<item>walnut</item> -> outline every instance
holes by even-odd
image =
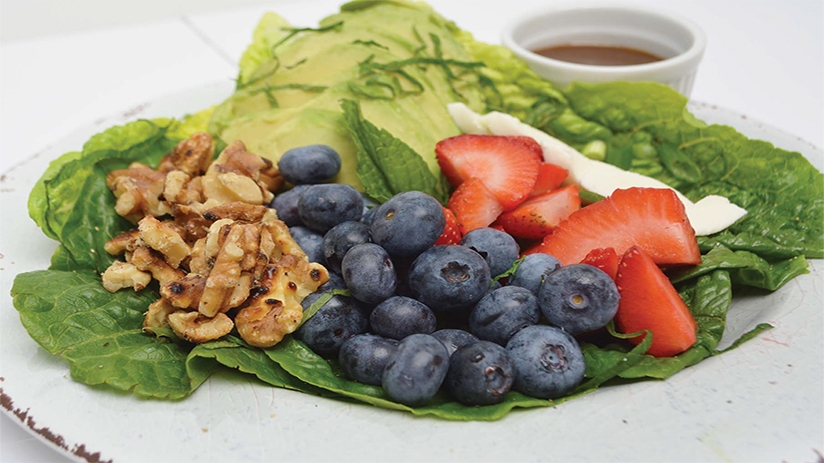
[[[192,251],[189,262],[189,271],[194,274],[203,275],[208,275],[209,272],[213,264],[213,256],[207,256],[205,252],[206,246],[206,237],[197,240],[192,247]]]
[[[127,261],[136,266],[139,270],[151,273],[152,277],[160,283],[160,285],[164,285],[172,281],[180,279],[186,275],[183,270],[173,268],[166,262],[161,254],[145,246],[140,246],[130,253],[127,253]]]
[[[206,284],[206,277],[195,273],[190,273],[183,278],[169,282],[161,286],[160,291],[162,297],[167,300],[170,304],[178,309],[182,309],[197,310],[201,298]]]
[[[170,213],[169,205],[160,199],[163,192],[165,181],[165,175],[152,169],[144,164],[134,163],[126,169],[112,171],[107,177],[106,181],[108,186],[114,193],[117,199],[115,210],[118,214],[135,223],[146,215],[161,216]]]
[[[151,281],[151,275],[138,269],[136,266],[130,263],[119,261],[114,261],[106,270],[102,276],[103,287],[110,292],[115,292],[121,289],[130,287],[137,291],[144,289]]]
[[[224,235],[225,239],[219,240],[220,247],[207,280],[205,288],[198,307],[198,311],[205,316],[213,316],[217,313],[239,306],[248,296],[252,281],[250,274],[243,275],[244,270],[249,270],[254,267],[254,258],[257,254],[259,239],[259,229],[255,225],[235,223],[220,228],[218,235]],[[209,254],[209,241],[215,233],[211,233],[207,238],[206,251]]]
[[[195,176],[200,175],[207,170],[214,155],[214,145],[212,137],[206,133],[200,132],[194,134],[189,138],[178,143],[174,149],[161,160],[158,167],[158,171],[168,173],[174,170],[181,171],[189,176]]]
[[[205,210],[202,214],[205,219],[213,221],[229,218],[236,221],[253,222],[260,222],[269,209],[261,205],[255,205],[242,202],[229,202]]]
[[[119,234],[104,244],[104,249],[111,255],[119,255],[124,253],[133,251],[139,244],[139,234],[138,230],[130,230]]]
[[[117,198],[116,211],[137,224],[137,229],[122,233],[107,242],[104,248],[112,255],[125,254],[126,262],[115,263],[103,274],[103,285],[112,291],[128,286],[142,290],[153,278],[159,282],[161,297],[150,306],[144,318],[144,327],[171,326],[177,335],[192,342],[205,342],[228,334],[236,324],[227,313],[236,317],[241,337],[252,345],[271,346],[298,327],[302,317],[301,299],[328,280],[328,271],[318,264],[309,263],[306,255],[291,236],[288,227],[278,219],[275,211],[266,207],[273,197],[272,191],[284,183],[274,163],[248,152],[242,142],[232,143],[213,163],[214,144],[209,134],[196,134],[177,145],[160,163],[157,171],[138,163],[109,174],[106,182]]]
[[[266,166],[260,172],[259,182],[265,185],[266,189],[270,191],[277,191],[282,188],[285,182],[282,176],[281,176],[277,167],[272,161],[266,158],[262,158]]]
[[[202,178],[204,196],[208,199],[214,199],[221,203],[237,201],[261,205],[270,203],[274,196],[266,183],[260,180],[260,171],[269,168],[261,157],[247,152],[244,144],[239,141],[235,141],[224,150],[210,167]]]
[[[310,263],[294,255],[287,255],[268,267],[259,286],[253,289],[246,306],[240,309],[235,318],[235,324],[242,339],[251,345],[258,347],[270,347],[281,341],[284,336],[295,331],[302,321],[303,313],[301,302],[305,296],[311,293],[328,280],[328,272],[322,265]]]
[[[172,212],[175,224],[184,231],[183,235],[188,244],[206,236],[209,228],[213,222],[203,217],[202,212],[204,208],[202,203],[193,202],[185,205],[181,204],[172,204]]]
[[[182,237],[179,230],[168,222],[162,222],[151,216],[147,216],[139,221],[138,226],[140,239],[150,247],[155,250],[163,254],[168,264],[174,268],[178,268],[181,262],[190,255],[191,251],[189,246]]]
[[[288,227],[285,223],[278,219],[276,213],[273,209],[268,209],[261,222],[262,227],[268,235],[267,239],[271,240],[274,245],[274,249],[266,252],[270,260],[276,260],[285,255],[296,255],[308,261],[308,258],[303,250],[292,237]]]
[[[217,255],[226,237],[227,236],[234,221],[230,219],[221,219],[216,221],[210,226],[204,245],[204,255],[208,258],[213,260]]]
[[[168,316],[179,309],[170,304],[165,298],[161,298],[150,304],[147,311],[144,316],[143,328],[153,327],[169,326]]]
[[[247,177],[231,172],[225,173],[215,173],[211,175],[207,173],[203,180],[204,194],[207,198],[216,200],[222,203],[237,201],[241,201],[253,204],[264,204],[264,197],[260,188],[255,181]]]
[[[202,315],[197,312],[177,311],[168,316],[168,323],[176,334],[181,338],[187,341],[195,343],[202,343],[217,339],[230,333],[234,326],[232,321],[225,313],[219,313],[212,317],[207,317]]]

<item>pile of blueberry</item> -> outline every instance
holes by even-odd
[[[271,204],[311,260],[327,266],[331,280],[302,302],[305,310],[324,293],[336,289],[348,289],[350,296],[335,295],[297,330],[294,335],[322,357],[337,360],[351,380],[382,386],[390,398],[413,407],[424,404],[443,387],[456,400],[467,405],[499,404],[510,389],[535,397],[549,399],[565,395],[583,380],[585,370],[584,357],[574,336],[601,328],[613,318],[619,304],[615,283],[601,269],[581,264],[562,266],[554,257],[544,254],[527,255],[507,279],[493,278],[511,269],[519,257],[520,247],[510,235],[490,227],[467,232],[459,245],[433,246],[446,225],[442,206],[432,197],[420,192],[402,192],[379,206],[347,184],[326,183],[340,170],[340,156],[328,146],[313,145],[286,151],[278,165],[282,176],[295,187],[277,195]]]

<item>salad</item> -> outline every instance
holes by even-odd
[[[342,6],[340,13],[324,19],[317,28],[294,29],[274,14],[265,16],[255,31],[254,40],[241,59],[236,92],[226,102],[180,121],[166,120],[140,121],[105,131],[89,140],[80,152],[69,153],[52,163],[30,195],[29,212],[46,235],[60,242],[49,269],[18,275],[11,293],[28,333],[45,349],[68,360],[74,380],[154,398],[179,399],[190,394],[217,369],[227,367],[251,374],[272,385],[335,398],[352,398],[378,406],[451,419],[498,419],[514,407],[550,406],[588,392],[617,377],[622,379],[665,378],[716,353],[734,289],[745,287],[774,291],[807,269],[806,258],[824,257],[822,238],[822,176],[803,157],[745,137],[728,127],[707,126],[685,112],[686,99],[668,88],[652,84],[575,85],[563,93],[533,74],[505,49],[476,41],[467,33],[419,3],[356,1]],[[114,199],[104,180],[108,173],[136,161],[154,165],[183,139],[206,129],[224,146],[241,139],[252,152],[274,159],[290,148],[316,143],[331,145],[341,154],[342,168],[335,181],[352,185],[381,203],[402,191],[423,191],[445,203],[452,189],[440,171],[433,148],[437,142],[461,133],[449,115],[446,104],[458,101],[480,112],[500,111],[511,115],[613,165],[659,179],[695,202],[712,193],[726,197],[749,213],[725,231],[698,238],[702,263],[668,274],[698,323],[696,344],[679,356],[660,358],[644,354],[649,345],[632,346],[616,337],[610,344],[583,344],[588,378],[574,394],[550,402],[511,392],[501,404],[469,408],[440,395],[424,406],[411,407],[389,400],[381,390],[343,377],[337,367],[289,336],[270,349],[252,348],[234,336],[193,346],[165,334],[148,335],[142,331],[143,312],[157,296],[156,288],[110,293],[102,288],[99,275],[115,260],[104,251],[105,242],[131,226],[114,212]],[[359,101],[360,112],[342,109],[341,99]],[[374,155],[390,147],[400,154],[392,157]],[[759,325],[741,341],[765,327]]]

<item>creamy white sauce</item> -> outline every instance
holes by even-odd
[[[578,185],[585,189],[603,196],[609,196],[617,189],[636,187],[665,188],[674,190],[684,205],[689,220],[697,236],[704,236],[722,231],[744,216],[747,212],[724,197],[716,195],[710,195],[694,203],[675,190],[658,180],[637,173],[624,170],[610,164],[588,158],[572,147],[542,131],[523,123],[515,117],[505,113],[493,112],[483,115],[476,113],[462,103],[450,103],[448,109],[455,123],[464,133],[502,135],[517,135],[531,137],[542,146],[544,161],[567,169],[570,173],[565,183]]]

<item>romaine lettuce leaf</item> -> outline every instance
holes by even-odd
[[[271,12],[266,12],[261,18],[253,31],[252,40],[243,53],[239,62],[239,73],[236,84],[240,87],[249,81],[254,73],[263,63],[272,58],[272,49],[278,42],[287,36],[290,25],[287,20],[275,13]]]
[[[655,177],[676,188],[694,201],[710,194],[723,195],[749,212],[746,216],[727,230],[701,240],[705,251],[717,244],[736,251],[743,250],[757,254],[772,264],[800,255],[810,258],[824,258],[824,175],[799,153],[785,151],[763,141],[749,139],[728,126],[708,125],[695,119],[686,109],[687,98],[661,84],[616,82],[605,84],[573,84],[565,94],[572,110],[583,117],[606,126],[617,135],[623,134],[635,140],[633,170]]]
[[[187,396],[210,375],[215,366],[206,363],[186,364],[189,348],[174,343],[164,342],[142,332],[143,314],[146,307],[159,296],[151,290],[110,293],[102,287],[99,275],[89,271],[71,271],[43,270],[18,275],[14,281],[11,293],[22,323],[32,338],[46,350],[67,360],[74,380],[93,386],[106,386],[112,389],[130,392],[143,397],[177,399]]]

